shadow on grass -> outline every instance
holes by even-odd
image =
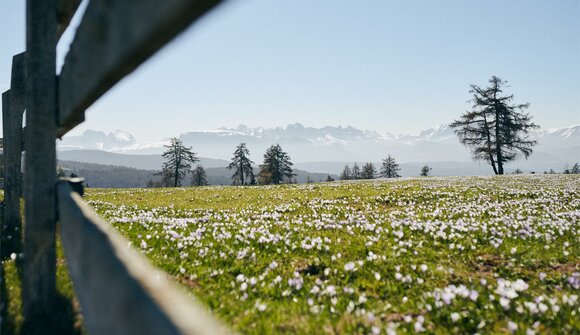
[[[79,318],[79,310],[78,305],[72,306],[75,300],[57,291],[55,299],[55,303],[52,309],[50,315],[39,315],[28,320],[24,319],[22,313],[22,306],[20,286],[22,277],[20,261],[11,261],[5,260],[0,268],[2,278],[0,290],[1,310],[1,320],[0,334],[58,334],[69,335],[84,334],[82,323]]]
[[[22,272],[22,264],[20,255],[22,251],[22,244],[18,233],[18,238],[13,238],[16,234],[11,235],[4,229],[0,235],[0,258],[2,262],[0,268],[0,334],[4,335],[17,334],[30,335],[43,334],[75,335],[86,333],[83,328],[78,304],[73,296],[72,289],[65,262],[59,260],[57,270],[57,290],[54,305],[49,315],[41,315],[25,320],[23,316],[21,294]],[[4,228],[3,211],[0,207],[0,227]],[[58,256],[63,257],[61,249]]]
[[[18,226],[11,226],[5,225],[4,218],[4,203],[0,201],[0,258],[2,262],[6,260],[10,259],[12,254],[16,254],[17,255],[22,252],[22,246],[20,230]]]
[[[5,226],[4,219],[4,201],[0,202],[0,259],[1,263],[0,270],[0,315],[1,319],[0,330],[0,334],[16,334],[18,330],[18,324],[22,322],[21,318],[14,314],[14,310],[20,310],[21,305],[20,300],[20,277],[21,279],[20,267],[16,265],[18,259],[11,259],[21,253],[22,247],[20,236],[15,234],[15,231],[9,227]],[[19,295],[16,297],[11,297],[14,295]]]
[[[53,311],[55,311],[48,316],[38,316],[33,318],[33,320],[24,320],[19,334],[29,334],[33,335],[48,334],[70,335],[83,334],[82,329],[75,319],[75,311],[69,299],[63,295],[57,294]]]

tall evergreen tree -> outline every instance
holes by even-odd
[[[205,169],[203,168],[201,164],[200,164],[196,166],[196,167],[192,172],[192,176],[191,183],[192,181],[192,186],[203,186],[208,185]]]
[[[375,165],[369,162],[365,164],[364,164],[361,171],[361,179],[374,179],[376,176],[376,170]]]
[[[351,171],[348,165],[345,165],[343,170],[339,178],[341,179],[339,180],[347,180],[351,179]]]
[[[430,172],[433,169],[427,165],[426,165],[422,167],[421,170],[420,176],[424,176],[425,177],[429,176]]]
[[[360,168],[356,162],[355,162],[351,171],[351,179],[360,179],[361,177],[361,173]]]
[[[383,160],[381,169],[380,176],[386,178],[396,178],[401,177],[398,173],[400,170],[399,164],[396,161],[391,155],[387,155],[389,156]]]
[[[540,127],[531,121],[531,116],[523,111],[529,107],[529,103],[521,104],[513,104],[513,95],[503,95],[503,87],[507,87],[507,82],[493,75],[489,81],[491,85],[485,89],[473,84],[469,92],[473,95],[472,104],[472,110],[465,113],[457,120],[451,124],[461,143],[471,148],[474,160],[486,160],[492,167],[495,174],[504,174],[504,163],[514,160],[521,154],[526,158],[532,153],[532,149],[538,142],[529,138],[529,131]]]
[[[251,183],[254,178],[252,165],[254,162],[249,159],[249,151],[246,147],[246,143],[242,143],[237,146],[230,164],[229,163],[228,169],[236,169],[232,177],[234,184],[244,185],[246,183]]]
[[[190,170],[192,165],[199,161],[191,147],[185,147],[182,142],[182,141],[176,138],[170,138],[170,145],[165,145],[166,149],[162,156],[166,160],[163,164],[161,174],[164,180],[171,180],[174,187],[179,186],[181,180]]]
[[[260,165],[260,177],[262,182],[266,183],[281,184],[285,179],[290,182],[295,174],[294,174],[291,167],[293,165],[288,154],[284,152],[279,144],[276,144],[267,149],[266,153],[264,155],[264,161],[262,165]]]

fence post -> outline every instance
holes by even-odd
[[[17,250],[20,245],[21,231],[20,200],[22,193],[21,172],[22,146],[22,119],[24,110],[25,84],[25,66],[24,53],[13,56],[12,69],[11,89],[3,94],[3,111],[4,159],[4,201],[5,205],[3,235],[10,238],[8,245],[12,252]]]
[[[56,278],[55,228],[56,216],[56,155],[55,151],[56,125],[56,57],[57,25],[56,0],[27,0],[26,15],[27,36],[26,41],[26,63],[27,77],[26,102],[25,159],[24,190],[25,203],[24,250],[22,294],[24,317],[26,322],[39,323],[50,322],[56,296],[55,284]]]

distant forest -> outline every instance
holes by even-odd
[[[150,170],[138,169],[122,166],[106,165],[90,163],[70,161],[58,161],[58,165],[63,169],[67,177],[73,173],[85,179],[89,187],[106,188],[136,188],[145,187],[149,180],[156,180],[160,177],[153,175],[158,171]]]
[[[155,174],[160,171],[139,169],[123,166],[107,165],[81,162],[71,161],[59,160],[58,165],[63,169],[66,176],[70,176],[73,173],[85,179],[89,187],[98,188],[139,188],[146,187],[149,181],[158,181],[161,177]],[[225,167],[219,167],[217,168],[206,168],[207,180],[210,185],[231,185],[232,181],[231,176],[233,172]],[[296,182],[300,183],[325,181],[329,175],[324,173],[312,173],[300,170],[293,170],[296,174]],[[189,175],[183,182],[184,186],[190,186]],[[331,174],[331,177],[336,180],[339,176]],[[256,172],[258,168],[254,168]]]

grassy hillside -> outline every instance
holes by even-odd
[[[579,302],[580,276],[580,180],[577,176],[524,175],[480,178],[435,178],[383,181],[254,187],[220,187],[126,190],[88,190],[87,200],[155,264],[173,276],[224,320],[244,334],[401,333],[471,334],[475,333],[566,334],[578,333],[580,326]]]

